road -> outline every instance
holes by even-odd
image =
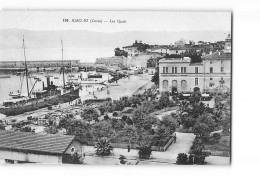
[[[129,79],[127,78],[120,79],[116,84],[116,82],[110,83],[106,89],[102,91],[95,91],[93,96],[93,93],[82,97],[83,100],[90,99],[94,99],[94,95],[99,99],[110,98],[114,100],[118,100],[120,97],[125,96],[129,96],[140,91],[140,92],[144,91],[145,88],[147,88],[151,87],[152,84],[151,79],[151,75],[145,74],[140,74],[138,75],[131,75]],[[109,90],[109,95],[108,93]]]

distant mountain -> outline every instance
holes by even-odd
[[[110,33],[88,31],[86,30],[73,30],[51,31],[34,31],[18,29],[5,29],[0,31],[0,50],[9,49],[14,49],[21,48],[22,40],[22,36],[24,35],[26,42],[26,46],[29,48],[35,48],[39,49],[44,48],[60,48],[60,39],[63,38],[64,46],[69,48],[108,47],[120,47],[130,45],[136,40],[142,40],[142,42],[150,44],[157,44],[161,45],[174,44],[174,42],[182,38],[195,41],[207,41],[212,42],[224,40],[228,32],[219,30],[213,31],[193,31],[171,32],[167,32],[161,31],[157,32],[147,31],[129,31]]]

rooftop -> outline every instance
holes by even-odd
[[[208,55],[202,56],[202,59],[205,60],[231,60],[231,53],[226,53],[228,52],[219,51],[221,52],[216,52]]]
[[[10,131],[0,130],[0,149],[17,151],[24,152],[40,153],[51,154],[63,154],[71,143],[74,140],[75,136],[65,135],[42,134],[39,134],[27,132]]]
[[[183,57],[185,58],[165,58],[160,60],[159,63],[162,63],[166,62],[167,64],[167,62],[182,63],[190,63],[190,60],[192,60],[188,57]]]

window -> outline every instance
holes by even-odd
[[[213,73],[213,67],[210,67],[210,73]]]
[[[168,73],[168,67],[166,67],[166,73]]]
[[[198,67],[195,67],[195,73],[198,73]]]
[[[210,78],[210,80],[213,80],[213,78]]]
[[[195,85],[198,85],[198,78],[195,78]]]
[[[165,67],[163,67],[163,73],[165,73]]]
[[[177,67],[172,67],[172,73],[177,73]]]
[[[212,61],[210,61],[210,64],[212,64]]]
[[[224,67],[221,67],[221,72],[224,72]]]
[[[186,73],[186,67],[181,67],[181,73]]]
[[[71,153],[74,153],[75,152],[75,148],[73,146],[71,149]]]
[[[223,61],[221,61],[221,64],[223,64]]]

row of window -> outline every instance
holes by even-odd
[[[174,73],[178,73],[177,67],[172,67],[172,68],[171,72]],[[163,73],[169,73],[168,67],[163,67]],[[181,73],[186,73],[186,67],[181,67]],[[195,73],[199,73],[199,71],[198,67],[195,67]],[[210,73],[213,73],[213,67],[210,67]],[[224,67],[221,67],[221,72],[224,72]]]

